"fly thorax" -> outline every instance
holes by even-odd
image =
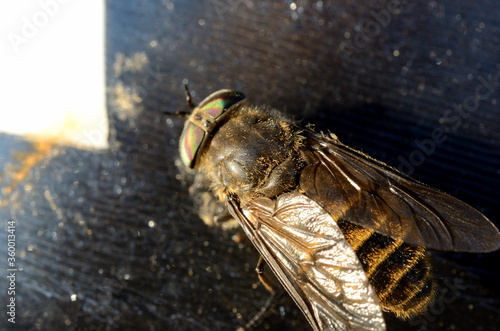
[[[236,117],[231,118],[216,131],[203,159],[207,173],[211,179],[215,189],[219,192],[232,193],[244,200],[258,195],[272,197],[283,192],[285,188],[295,186],[296,170],[293,143],[293,134],[288,124],[268,115],[266,111],[257,111],[253,109],[249,111],[243,111]]]

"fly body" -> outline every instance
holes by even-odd
[[[385,330],[382,311],[390,311],[403,318],[423,312],[432,299],[434,292],[430,264],[425,252],[427,248],[449,251],[488,252],[500,248],[500,232],[484,215],[463,202],[417,181],[378,161],[341,143],[335,136],[318,133],[309,128],[301,128],[277,110],[266,107],[248,105],[243,93],[230,90],[221,90],[209,96],[196,107],[187,95],[193,110],[187,117],[180,141],[180,157],[187,167],[195,169],[209,185],[214,195],[223,202],[306,317],[314,330]]]

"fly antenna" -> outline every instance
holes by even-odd
[[[189,91],[187,84],[184,84],[185,91],[186,95],[186,100],[190,109],[190,111],[180,111],[173,113],[168,112],[164,111],[163,114],[164,114],[177,117],[188,117],[192,112],[192,111],[196,106]]]
[[[193,110],[196,106],[189,91],[188,86],[189,85],[185,84],[184,85],[186,96],[186,100],[191,110]]]

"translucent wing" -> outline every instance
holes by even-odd
[[[500,232],[487,218],[475,209],[459,200],[437,190],[424,185],[388,166],[342,144],[340,142],[312,132],[305,131],[306,145],[301,154],[309,164],[301,173],[300,186],[308,196],[324,207],[336,220],[341,219],[372,229],[382,234],[410,243],[435,249],[455,251],[486,252],[500,248]]]
[[[281,194],[274,200],[262,197],[254,199],[241,207],[237,201],[228,198],[228,206],[231,213],[239,222],[248,236],[286,289],[303,312],[315,330],[385,330],[385,325],[376,295],[354,251],[346,241],[335,221],[323,208],[306,196],[295,192]]]

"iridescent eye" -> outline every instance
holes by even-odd
[[[197,154],[202,144],[205,134],[203,130],[192,123],[188,121],[186,123],[180,139],[180,152],[181,158],[184,164],[192,169],[194,166],[194,161]]]
[[[186,123],[180,139],[180,152],[183,163],[191,168],[194,168],[197,156],[204,143],[205,138],[209,135],[212,130],[219,125],[223,115],[228,110],[240,106],[245,103],[246,99],[245,95],[239,92],[228,90],[221,90],[212,94],[201,102],[199,106],[195,108],[192,114]]]
[[[235,105],[245,100],[246,99],[245,95],[239,92],[230,90],[221,90],[212,94],[202,101],[198,107],[200,111],[204,112],[211,116],[212,118],[216,119],[222,115],[226,110]]]

